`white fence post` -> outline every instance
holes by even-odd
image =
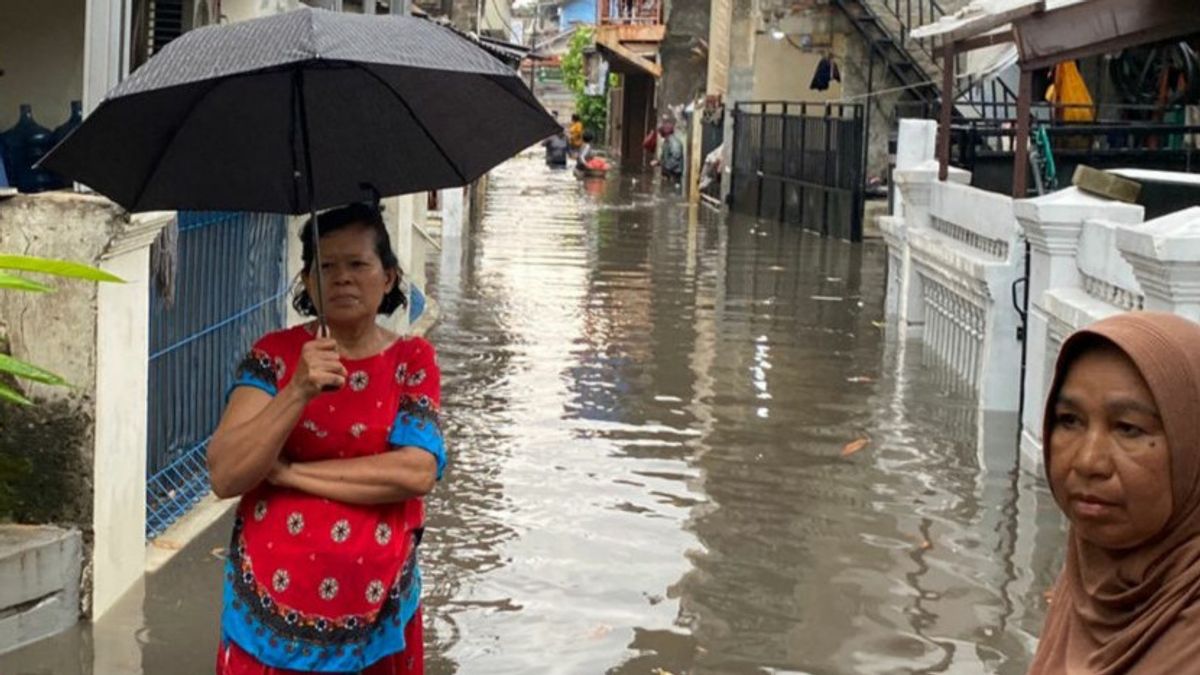
[[[149,272],[149,246],[175,215],[171,212],[130,217],[99,259],[99,267],[124,279],[124,284],[102,284],[98,287],[96,311],[96,379],[93,492],[93,525],[94,529],[92,619],[102,616],[144,574],[145,564],[147,429],[150,277]]]
[[[1120,227],[1117,232],[1117,247],[1132,266],[1138,281],[1145,294],[1145,309],[1179,314],[1195,321],[1200,321],[1200,207],[1193,207],[1145,223],[1136,227]]]
[[[884,219],[881,226],[889,240],[890,260],[899,265],[898,274],[889,274],[888,296],[895,298],[895,314],[902,332],[902,339],[918,335],[922,332],[925,320],[919,276],[914,273],[912,264],[909,237],[914,230],[928,228],[930,224],[930,204],[932,187],[938,183],[938,167],[936,161],[928,160],[911,167],[894,171],[894,179],[903,203],[903,218]],[[948,182],[964,185],[970,183],[971,173],[951,167]]]
[[[1081,288],[1081,276],[1078,258],[1082,231],[1086,220],[1101,219],[1133,224],[1142,221],[1143,207],[1102,199],[1071,187],[1048,195],[1017,201],[1014,206],[1015,214],[1030,244],[1030,268],[1028,282],[1029,305],[1026,320],[1025,398],[1022,418],[1021,449],[1033,466],[1041,466],[1041,449],[1042,401],[1047,386],[1048,364],[1055,355],[1060,336],[1051,336],[1050,313],[1045,307],[1044,296],[1048,289]]]
[[[907,249],[907,227],[905,217],[906,212],[903,195],[896,189],[893,193],[893,213],[878,219],[879,226],[889,252],[885,312],[888,317],[899,319],[907,315],[907,304],[905,296],[911,262]],[[935,158],[937,127],[934,121],[910,119],[900,119],[896,155],[896,172],[911,169]]]

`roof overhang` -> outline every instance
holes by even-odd
[[[1014,26],[1022,67],[1026,69],[1041,69],[1068,60],[1094,56],[1200,32],[1200,16],[1194,0],[1088,0],[1050,11],[1036,13],[1018,20]]]
[[[939,38],[954,45],[956,52],[968,51],[1011,40],[1017,44],[1021,67],[1026,70],[1046,68],[1064,61],[1109,53],[1123,49],[1200,32],[1200,14],[1192,0],[993,0],[989,2],[976,2],[957,12],[913,31],[913,38]]]
[[[662,66],[655,62],[641,55],[617,41],[601,40],[597,39],[596,45],[600,52],[616,72],[628,74],[644,74],[659,79],[662,75]]]

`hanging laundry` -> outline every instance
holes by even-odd
[[[827,91],[832,81],[841,82],[841,78],[840,71],[835,61],[829,56],[823,56],[818,64],[809,88],[818,91]]]
[[[1053,70],[1053,82],[1047,90],[1045,100],[1054,105],[1055,118],[1067,122],[1092,122],[1096,119],[1093,99],[1075,61],[1068,61],[1057,65]]]

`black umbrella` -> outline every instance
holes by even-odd
[[[234,210],[303,214],[365,198],[364,184],[383,194],[403,194],[468,184],[499,163],[558,130],[558,123],[543,109],[516,73],[471,41],[427,19],[358,15],[305,8],[263,19],[193,30],[174,41],[109,93],[97,109],[42,161],[40,165],[93,188],[132,212],[155,210]]]

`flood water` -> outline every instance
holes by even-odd
[[[1014,419],[976,415],[973,398],[916,343],[898,339],[883,317],[887,250],[880,244],[855,245],[821,239],[788,226],[721,219],[707,209],[691,210],[647,178],[620,177],[581,185],[568,173],[548,171],[536,157],[521,157],[493,173],[484,216],[460,239],[449,238],[429,282],[443,318],[430,337],[439,349],[452,467],[432,499],[425,547],[427,672],[484,674],[1023,673],[1036,642],[1048,590],[1060,561],[1063,529],[1041,479],[1019,468]],[[93,672],[90,658],[63,655],[108,650],[104,663],[126,663],[145,672],[212,672],[220,562],[210,552],[227,538],[223,522],[189,547],[111,622],[13,657],[0,657],[2,673]],[[37,667],[52,651],[66,666]]]

